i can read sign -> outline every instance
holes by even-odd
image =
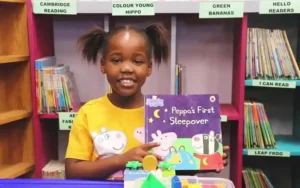
[[[77,0],[32,0],[33,9],[33,13],[36,14],[50,14],[69,15],[76,15],[77,13]]]
[[[294,81],[283,81],[267,80],[253,80],[252,82],[252,86],[261,87],[267,87],[280,88],[284,88],[295,89],[296,87],[296,82]]]
[[[287,14],[300,13],[300,1],[298,0],[261,0],[260,2],[259,13],[262,14]]]
[[[141,2],[139,1],[119,2],[115,1],[117,2],[112,2],[112,15],[115,16],[151,16],[155,15],[155,9],[154,2],[150,1]]]
[[[73,124],[73,121],[77,114],[76,112],[60,112],[59,115],[59,129],[62,130],[70,130]]]

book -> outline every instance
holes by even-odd
[[[223,152],[220,112],[219,95],[210,94],[206,94],[204,95],[145,95],[145,142],[160,142],[160,146],[152,148],[152,152],[163,157],[165,161],[167,161],[174,164],[174,170],[220,170],[224,168],[222,156]]]

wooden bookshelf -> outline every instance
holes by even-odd
[[[6,56],[0,56],[0,64],[9,63],[15,63],[27,61],[29,60],[29,56],[27,55],[8,55]]]
[[[33,163],[24,163],[20,162],[12,165],[8,165],[0,166],[0,177],[3,178],[15,178],[28,173],[29,172],[33,169],[34,165]]]
[[[0,3],[24,3],[27,1],[23,0],[0,0]]]
[[[0,0],[0,18],[5,18],[0,20],[0,30],[3,35],[0,39],[0,101],[1,99],[0,108],[0,178],[32,177],[34,166],[34,151],[32,109],[31,88],[31,77],[29,57],[28,31],[27,24],[27,17],[26,2],[23,0]]]
[[[0,113],[0,125],[4,125],[8,123],[23,119],[24,118],[30,117],[31,116],[31,112],[24,110],[12,110],[8,111]]]

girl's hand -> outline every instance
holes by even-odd
[[[223,162],[224,166],[228,166],[226,165],[228,164],[226,159],[228,158],[227,152],[228,153],[230,149],[229,146],[223,146],[223,154],[222,159],[223,157]],[[220,170],[217,170],[217,172],[220,172]]]
[[[143,144],[128,151],[123,154],[120,155],[120,160],[125,164],[129,161],[137,161],[142,162],[144,157],[147,155],[152,155],[156,157],[160,162],[162,159],[161,157],[153,153],[149,152],[149,150],[160,145],[160,143],[152,142],[153,143],[149,143]]]

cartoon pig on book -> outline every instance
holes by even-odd
[[[101,128],[101,131],[99,135],[96,131],[91,133],[93,139],[94,145],[95,150],[99,157],[99,159],[102,158],[106,158],[117,154],[121,154],[124,150],[127,144],[127,139],[126,135],[122,132],[121,131],[111,130],[109,131],[104,128]],[[123,177],[123,173],[124,172],[120,171],[112,175],[112,177]]]
[[[160,130],[157,130],[157,135],[153,133],[151,135],[153,139],[152,143],[153,142],[159,142],[160,144],[161,145],[152,149],[154,153],[155,153],[160,156],[164,158],[165,157],[169,154],[170,150],[170,149],[173,145],[173,144],[177,138],[177,134],[173,132],[162,133]]]
[[[191,140],[192,144],[192,146],[196,152],[195,154],[194,152],[194,156],[200,160],[200,170],[202,170],[223,169],[223,160],[221,155],[218,151],[219,147],[222,147],[219,141],[221,135],[217,135],[215,136],[213,131],[209,131],[211,132],[208,134],[197,134],[193,136]]]

